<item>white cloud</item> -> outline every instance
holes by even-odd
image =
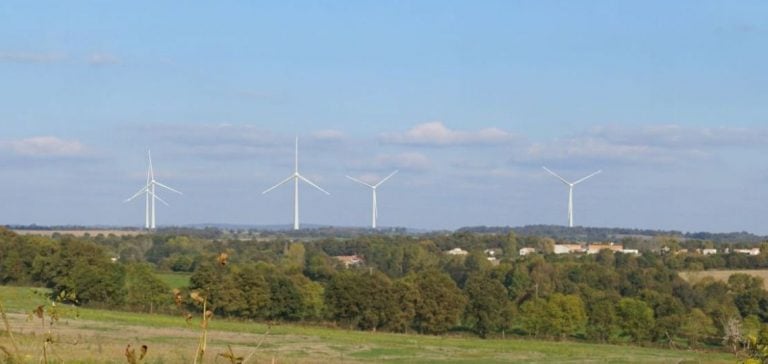
[[[698,158],[706,156],[704,152],[697,150],[674,151],[667,148],[647,145],[615,143],[597,138],[591,138],[587,137],[562,140],[546,143],[537,143],[530,146],[528,150],[528,158],[538,160],[594,160],[620,162],[645,163],[672,163],[683,159]]]
[[[234,146],[262,146],[275,144],[275,137],[273,133],[264,129],[251,125],[236,125],[225,123],[218,124],[163,124],[143,125],[133,129],[143,136],[168,141],[178,144],[198,147],[225,146],[229,147]]]
[[[177,155],[199,158],[217,161],[225,159],[232,159],[245,160],[260,157],[282,155],[286,153],[293,153],[293,137],[277,135],[273,132],[254,125],[245,125],[221,123],[219,124],[157,124],[134,126],[129,126],[128,130],[134,134],[134,138],[147,146],[158,145],[164,145]]]
[[[25,63],[53,63],[65,60],[66,56],[62,54],[54,53],[32,52],[0,52],[0,62]]]
[[[732,128],[728,127],[712,128],[697,128],[672,125],[652,125],[639,127],[603,126],[595,127],[586,132],[570,138],[558,139],[552,141],[530,144],[524,160],[587,160],[638,164],[636,163],[669,164],[705,159],[717,154],[718,149],[727,148],[748,148],[768,146],[768,129]]]
[[[431,122],[417,125],[405,132],[399,133],[385,133],[380,135],[380,140],[385,143],[405,145],[428,146],[485,145],[493,145],[513,142],[520,139],[517,135],[510,133],[498,128],[486,128],[475,131],[462,131],[449,129],[441,122]]]
[[[30,157],[76,157],[83,156],[87,153],[87,149],[81,142],[74,140],[65,140],[51,136],[40,136],[17,140],[0,141],[0,149],[4,149],[9,150],[16,155]]]
[[[394,168],[415,171],[422,171],[428,169],[431,164],[429,158],[419,153],[407,152],[405,153],[381,155],[376,158],[376,163],[385,168]]]
[[[120,63],[120,59],[116,56],[114,54],[102,52],[95,52],[87,55],[87,63],[93,66],[101,66],[112,65]]]
[[[602,126],[593,128],[584,136],[602,139],[613,143],[657,146],[669,148],[734,147],[749,147],[759,145],[768,145],[768,129],[723,127],[713,128],[701,128],[685,127],[673,124],[653,125],[638,127]]]
[[[311,134],[312,138],[319,141],[340,141],[345,139],[346,135],[341,131],[330,129],[326,129],[328,130],[323,130],[317,131]]]

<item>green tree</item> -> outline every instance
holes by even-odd
[[[303,272],[305,265],[305,248],[303,244],[299,243],[291,243],[287,245],[284,251],[281,263],[285,272],[292,273]]]
[[[497,280],[493,279],[486,273],[481,272],[470,275],[464,288],[465,294],[468,298],[468,303],[465,310],[465,317],[467,322],[480,337],[484,338],[491,332],[498,330],[502,322],[502,314],[508,300],[506,290],[502,284]]]
[[[616,307],[615,302],[618,301],[618,297],[609,296],[602,292],[589,296],[586,306],[587,308],[587,315],[588,319],[586,329],[587,337],[598,342],[606,342],[614,335],[617,329],[618,319],[616,315]]]
[[[445,274],[435,270],[427,270],[412,277],[417,288],[420,293],[420,298],[416,305],[414,320],[414,326],[420,333],[441,334],[457,324],[466,304],[466,299],[451,278]]]
[[[649,338],[655,323],[652,309],[644,302],[640,300],[632,298],[622,298],[619,302],[617,312],[619,319],[619,324],[625,334],[629,336],[634,342],[640,342]]]
[[[512,259],[517,256],[519,251],[517,238],[514,232],[510,231],[504,238],[501,243],[502,255],[503,259]]]
[[[525,301],[520,306],[518,319],[522,327],[529,335],[538,336],[544,332],[547,324],[547,319],[546,300],[534,297],[534,298]]]
[[[307,261],[305,267],[304,274],[306,276],[314,281],[328,282],[335,272],[332,258],[330,257],[321,250],[311,250],[306,253]]]
[[[253,266],[246,266],[239,270],[234,275],[234,282],[236,287],[241,291],[244,302],[244,306],[238,314],[244,317],[251,318],[264,318],[268,316],[270,303],[270,286],[262,271]]]
[[[126,305],[136,310],[145,311],[152,313],[157,309],[171,304],[171,300],[170,287],[156,276],[152,268],[146,263],[128,265],[126,272]]]
[[[392,289],[392,301],[395,307],[387,323],[387,328],[392,331],[407,333],[413,322],[416,312],[416,307],[420,299],[420,294],[417,287],[412,280],[400,279],[393,282]]]
[[[737,273],[730,276],[728,280],[729,289],[732,293],[733,299],[736,306],[740,312],[742,317],[753,315],[758,315],[764,319],[768,318],[768,295],[763,288],[763,279],[761,278],[742,273]]]
[[[349,270],[337,273],[329,283],[325,291],[325,300],[330,317],[350,327],[364,329],[378,329],[388,322],[394,307],[392,300],[392,284],[386,276],[378,272],[372,273]]]
[[[83,241],[70,236],[64,236],[55,249],[43,258],[36,261],[36,272],[44,283],[53,290],[53,295],[58,296],[61,292],[74,293],[81,304],[93,304],[111,306],[118,306],[124,304],[125,292],[125,271],[122,265],[111,262],[110,258],[102,248],[90,242]]]
[[[695,308],[687,315],[681,328],[681,334],[689,341],[689,346],[694,347],[698,346],[701,339],[706,337],[713,336],[716,332],[712,319],[701,310],[697,308]]]
[[[268,318],[278,320],[297,321],[304,318],[305,310],[302,293],[292,279],[284,274],[277,272],[273,272],[268,278],[268,282],[270,286],[270,303],[268,313]]]
[[[559,338],[563,338],[568,335],[572,335],[584,328],[587,320],[584,304],[580,297],[575,295],[564,295],[559,293],[555,293],[549,297],[546,303],[545,310],[545,330],[548,334]]]
[[[302,308],[301,319],[304,320],[316,320],[323,317],[325,305],[324,304],[324,288],[322,284],[312,281],[300,274],[293,274],[291,279],[298,290],[300,295]]]

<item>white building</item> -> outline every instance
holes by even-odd
[[[525,247],[527,248],[523,248],[519,249],[519,254],[520,256],[524,256],[530,254],[536,253],[536,252],[535,248]]]
[[[467,253],[469,252],[460,248],[455,248],[446,252],[446,254],[451,255],[461,255],[461,256],[469,254]]]
[[[585,252],[584,246],[580,244],[554,244],[554,254],[564,254],[581,253]]]
[[[753,248],[749,249],[734,249],[733,251],[736,253],[749,254],[747,255],[755,256],[760,254],[760,249],[758,248]]]

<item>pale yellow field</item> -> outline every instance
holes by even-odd
[[[112,234],[118,236],[133,236],[147,233],[140,230],[116,230],[104,229],[105,230],[94,229],[90,230],[13,230],[16,234],[23,235],[28,235],[51,236],[55,233],[62,234],[62,235],[67,234],[79,237],[85,236],[87,234],[91,236],[96,236],[100,234],[107,235]]]
[[[768,270],[710,270],[706,271],[683,271],[678,274],[684,279],[690,283],[695,283],[706,277],[711,277],[717,280],[727,282],[728,278],[733,274],[742,273],[762,278],[764,281],[764,289],[768,290]]]

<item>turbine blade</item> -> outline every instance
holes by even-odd
[[[305,182],[309,184],[322,192],[323,192],[328,195],[330,195],[330,193],[326,191],[317,185],[306,178],[299,174],[296,175],[296,176]]]
[[[351,180],[358,183],[362,184],[371,188],[374,188],[374,186],[360,180],[353,177],[347,175],[346,177]]]
[[[398,170],[396,170],[390,174],[383,179],[374,186],[377,187],[382,184],[397,173],[398,173]]]
[[[575,185],[584,181],[602,172],[603,171],[599,170],[585,177],[578,180],[573,183]]]
[[[180,194],[184,194],[183,193],[174,189],[159,182],[155,180],[155,181],[152,182],[159,186],[169,190],[176,193]]]
[[[129,198],[123,201],[124,203],[127,202],[128,202],[139,196],[147,191],[147,186],[146,186],[142,188],[132,196]]]
[[[148,149],[148,155],[149,171],[148,173],[150,177],[149,178],[150,180],[154,179],[154,175],[152,162],[151,155],[151,151],[152,150]]]
[[[278,187],[288,182],[292,179],[296,177],[295,173],[294,175],[292,175],[270,188],[262,192],[262,194],[265,194]]]
[[[295,136],[295,173],[299,174],[298,173],[298,136]]]
[[[542,167],[542,168],[560,180],[567,185],[570,185],[570,183],[560,176],[558,175],[554,172],[543,166]]]
[[[148,192],[151,196],[161,202],[167,206],[170,206],[167,202],[162,199],[155,194],[150,191],[151,192]]]

